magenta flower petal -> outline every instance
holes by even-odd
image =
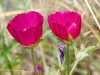
[[[77,38],[79,35],[81,31],[81,25],[82,27],[81,20],[81,15],[76,12],[64,11],[62,12],[57,12],[54,14],[52,14],[48,16],[48,20],[49,26],[53,33],[58,37],[63,40],[68,41],[68,35],[70,34],[73,38],[73,40]]]
[[[38,64],[36,67],[37,73],[41,72],[42,74],[43,75],[44,75],[44,70],[42,66]],[[34,70],[32,74],[32,75],[36,75],[34,72]]]
[[[14,38],[14,39],[20,43],[21,44],[25,46],[31,46],[33,44],[37,43],[42,35],[43,29],[42,31],[43,20],[43,16],[37,12],[33,11],[29,11],[31,12],[19,14],[16,16],[15,17],[15,18],[10,21],[7,26],[7,28],[10,33]]]
[[[44,75],[44,70],[41,65],[38,64],[36,68],[37,68],[37,71],[42,73],[42,75]]]

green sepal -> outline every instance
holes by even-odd
[[[72,35],[70,34],[68,34],[68,41],[72,41],[73,39]]]

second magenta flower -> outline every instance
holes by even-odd
[[[48,18],[48,22],[51,29],[54,34],[61,39],[67,41],[69,41],[68,37],[69,33],[73,38],[74,39],[75,39],[79,36],[81,29],[81,25],[82,27],[81,22],[81,18],[80,14],[76,13],[78,12],[63,11],[64,12],[57,12],[54,14],[49,15]]]

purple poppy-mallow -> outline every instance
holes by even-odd
[[[81,31],[82,24],[81,23],[81,15],[76,12],[64,11],[60,11],[62,12],[57,12],[48,16],[48,20],[49,26],[53,33],[59,38],[65,41],[69,41],[69,35],[71,35],[74,41],[77,37],[78,37]]]
[[[36,70],[39,75],[39,73],[43,75],[44,75],[44,70],[42,66],[38,64],[36,67]],[[36,75],[34,71],[33,70],[32,75]]]
[[[65,45],[63,44],[57,44],[60,54],[60,60],[62,64],[64,61],[64,57]]]
[[[14,38],[14,39],[20,43],[21,44],[25,46],[30,46],[38,42],[40,38],[42,35],[43,29],[42,31],[43,23],[43,16],[39,13],[35,11],[31,11],[27,13],[23,13],[19,14],[16,16],[8,23],[7,28],[10,33]]]

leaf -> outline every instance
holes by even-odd
[[[0,67],[1,65],[5,60],[5,57],[2,55],[0,55]]]
[[[13,68],[17,67],[20,63],[21,62],[15,61],[12,62]],[[1,68],[1,70],[8,69],[9,69],[8,65],[9,67],[9,64],[7,64]]]
[[[11,51],[17,48],[17,46],[18,48],[20,44],[18,43],[13,39],[10,44],[9,49],[8,47],[9,51]]]
[[[51,34],[51,30],[47,30],[44,34],[43,32],[42,38],[45,38],[46,36]]]
[[[76,60],[81,60],[86,57],[90,55],[89,54],[83,51],[81,51],[77,53]]]
[[[87,75],[90,75],[90,71],[87,71]]]
[[[88,57],[91,61],[92,59],[90,55],[89,54]]]
[[[88,32],[84,32],[83,34],[80,35],[83,37],[84,37],[91,33],[91,31],[86,31]]]
[[[75,46],[71,46],[74,48],[75,52],[75,59],[78,51],[76,47]]]
[[[77,53],[76,58],[78,60],[82,60],[83,58],[88,56],[90,58],[89,54],[87,53],[95,51],[97,49],[96,46],[91,46],[86,48],[85,49],[80,51]]]
[[[85,45],[85,48],[88,46],[89,42],[88,40]]]
[[[88,47],[84,50],[86,53],[95,51],[97,49],[96,46],[91,46],[89,47]]]
[[[62,71],[61,67],[57,64],[55,63],[53,63],[57,69],[60,69]]]
[[[71,65],[70,68],[74,66],[74,65],[77,60],[74,61],[74,63],[73,61]]]
[[[58,48],[56,44],[54,44],[55,49],[56,53],[56,56],[58,60],[60,66],[61,61],[60,60],[60,54]]]
[[[27,0],[26,5],[25,3],[24,11],[28,11],[27,10],[31,2],[31,0]]]

